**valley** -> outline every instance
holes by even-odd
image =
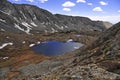
[[[109,22],[99,21],[94,21],[86,17],[77,16],[73,16],[60,14],[54,14],[46,10],[33,5],[25,4],[18,4],[12,3],[6,0],[0,0],[0,80],[120,80],[120,22],[116,24],[113,24]]]

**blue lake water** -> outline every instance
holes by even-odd
[[[65,42],[51,41],[45,41],[47,42],[43,42],[39,44],[34,45],[36,46],[31,47],[32,51],[37,52],[35,53],[42,54],[48,56],[55,56],[65,54],[65,53],[73,51],[80,48],[80,47],[84,45],[82,44],[77,42],[69,41]]]

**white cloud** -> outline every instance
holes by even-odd
[[[86,1],[84,0],[78,0],[75,2],[80,3],[81,2],[82,3],[86,3]]]
[[[102,1],[98,2],[102,5],[108,5],[108,3]]]
[[[16,0],[14,1],[18,1],[20,0]]]
[[[48,1],[49,0],[38,0],[42,3],[44,3]]]
[[[72,10],[69,8],[63,8],[63,11],[67,11],[67,12]]]
[[[65,7],[71,7],[75,6],[75,3],[74,3],[70,1],[67,1],[63,3],[62,6]]]
[[[120,22],[120,15],[113,15],[109,16],[86,16],[93,20],[99,20],[104,21],[108,21],[114,24],[118,22]]]
[[[92,3],[88,3],[88,5],[94,5]]]
[[[94,10],[92,11],[95,11],[99,12],[103,11],[101,7],[96,7],[92,9]]]
[[[25,1],[34,2],[34,0],[33,0],[27,0]]]
[[[120,10],[117,11],[120,12]]]

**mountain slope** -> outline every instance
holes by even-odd
[[[109,71],[112,71],[120,74],[120,23],[118,23],[116,24],[102,34],[92,45],[87,48],[87,52],[85,50],[85,53],[87,53],[86,55],[83,59],[85,60],[82,62],[87,62],[87,63],[91,62],[89,63],[93,62],[103,67]]]
[[[28,34],[33,33],[49,32],[54,33],[54,32],[69,31],[74,31],[74,30],[78,32],[83,32],[92,31],[90,32],[98,31],[102,31],[106,29],[106,25],[104,25],[104,22],[100,21],[92,21],[88,18],[82,17],[67,16],[65,15],[55,14],[55,15],[51,13],[46,10],[42,9],[32,5],[24,4],[15,4],[11,3],[6,0],[1,0],[0,3],[0,15],[3,15],[1,16],[0,17],[0,29],[1,31],[16,32],[21,33],[19,32],[24,32]],[[111,27],[111,25],[113,24],[109,23]]]
[[[88,48],[87,52],[88,50],[87,54],[88,52],[89,57],[98,56],[99,58],[100,55],[104,55],[102,57],[104,58],[105,56],[108,60],[110,57],[110,60],[114,60],[115,58],[115,60],[119,58],[120,56],[119,49],[120,51],[120,23],[118,23],[116,24],[106,31],[102,33],[100,37],[93,43],[89,46],[88,46],[87,50]],[[112,58],[114,59],[111,59]]]
[[[59,68],[51,70],[52,71],[47,74],[47,78],[44,77],[44,79],[52,80],[54,79],[61,80],[65,79],[66,80],[81,80],[79,79],[86,80],[116,80],[120,80],[120,22],[116,24],[109,29],[104,32],[104,33],[100,35],[98,39],[86,48],[78,53],[78,55],[73,59],[75,60],[71,60],[71,63],[67,63],[67,61],[64,66],[62,66]],[[70,59],[69,60],[70,62]]]

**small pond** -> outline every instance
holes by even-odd
[[[39,44],[37,44],[32,47],[31,46],[32,51],[37,52],[35,53],[42,54],[48,56],[55,56],[64,54],[68,52],[74,51],[74,50],[78,49],[83,46],[83,44],[69,40],[67,42],[63,42],[53,41],[46,41]]]

